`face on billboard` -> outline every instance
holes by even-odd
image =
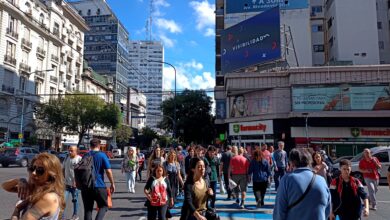
[[[230,98],[230,117],[234,118],[237,117],[255,116],[271,112],[272,110],[272,102],[271,104],[272,91],[262,91],[258,92],[254,92],[243,94],[237,95]]]
[[[223,73],[227,73],[238,69],[279,59],[281,55],[280,42],[280,21],[279,8],[276,7],[246,20],[223,31],[221,37],[221,68]]]

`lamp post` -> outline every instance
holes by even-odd
[[[302,113],[302,114],[305,118],[305,130],[306,138],[307,146],[309,149],[309,143],[308,128],[308,119],[309,113]]]
[[[20,126],[20,132],[19,139],[20,143],[21,143],[23,138],[20,135],[23,135],[23,131],[24,115],[25,115],[24,112],[25,97],[26,82],[24,85],[23,83],[22,94],[22,106],[21,113],[20,117],[21,115]],[[48,69],[46,70],[39,70],[32,72],[29,73],[31,74],[35,73],[48,72],[53,71],[53,69]]]
[[[174,86],[174,106],[173,123],[173,139],[176,139],[176,95],[177,91],[176,86],[176,68],[171,64],[167,62],[154,60],[145,60],[148,62],[153,62],[165,64],[171,66],[174,70],[175,77],[174,80],[175,81]],[[166,117],[168,117],[167,115]]]

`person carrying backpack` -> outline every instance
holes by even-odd
[[[80,188],[84,206],[84,220],[92,220],[92,213],[94,206],[95,200],[99,209],[96,216],[95,220],[103,220],[108,209],[107,198],[108,197],[107,192],[106,186],[104,180],[104,174],[105,172],[111,184],[110,189],[111,194],[115,192],[115,185],[110,163],[108,158],[105,153],[100,152],[100,140],[94,137],[90,142],[90,152],[84,155],[83,159],[80,162],[75,168],[76,185]],[[80,169],[81,165],[85,165],[84,169]]]
[[[146,204],[148,213],[148,220],[156,220],[156,214],[159,220],[166,220],[166,214],[168,207],[173,207],[174,202],[173,199],[173,195],[168,178],[166,176],[166,172],[164,168],[161,164],[156,164],[144,188],[144,192],[146,196],[147,200]]]
[[[367,193],[364,190],[364,188],[360,181],[350,175],[351,171],[351,162],[345,159],[340,161],[341,175],[337,178],[333,179],[331,183],[330,188],[332,204],[332,211],[330,216],[330,220],[334,220],[336,215],[338,215],[340,220],[356,220],[361,218],[362,206],[363,208],[362,200],[364,201],[364,205],[363,214],[366,218],[369,214],[369,205]]]

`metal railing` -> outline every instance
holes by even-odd
[[[6,34],[16,39],[18,39],[18,33],[12,28],[7,28],[6,30]]]
[[[16,64],[16,59],[13,57],[9,55],[5,55],[4,58],[4,62],[5,62],[11,65],[15,66]]]
[[[38,77],[42,78],[43,80],[45,77],[45,73],[40,71],[41,70],[37,70],[36,72],[35,70],[35,76]]]
[[[31,73],[31,67],[28,65],[24,63],[20,63],[19,68],[20,70],[24,72]]]
[[[54,76],[50,76],[50,81],[56,83],[58,83],[58,77]]]
[[[43,57],[45,57],[46,53],[45,49],[44,51],[43,48],[37,47],[37,54]]]
[[[31,49],[32,46],[32,42],[31,42],[28,40],[24,38],[22,38],[22,45],[27,48],[30,49]]]
[[[15,88],[10,86],[4,85],[3,83],[2,87],[2,91],[9,93],[14,94],[15,90]]]
[[[53,54],[51,54],[51,60],[57,62],[58,64],[59,60],[59,57]]]

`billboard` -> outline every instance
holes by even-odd
[[[276,7],[267,11],[248,19],[221,32],[221,56],[222,68],[221,66],[222,73],[225,73],[249,66],[262,63],[280,58],[281,54],[280,43],[280,19],[279,8]]]
[[[226,100],[216,100],[216,118],[219,119],[225,119],[226,117]]]
[[[292,88],[293,111],[303,111],[307,110],[316,111],[339,111],[370,110],[390,110],[390,90],[389,86],[376,85],[378,86],[372,86],[346,86],[338,87],[296,88]]]
[[[273,134],[273,121],[271,120],[266,120],[264,121],[260,121],[244,122],[230,123],[229,126],[229,135],[256,135],[269,134]]]
[[[288,0],[290,1],[282,0],[226,0],[225,6],[226,10],[226,14],[235,13],[259,12],[263,11],[279,6],[281,10],[286,10],[299,9],[308,8],[309,3],[308,0]]]
[[[246,117],[255,116],[263,114],[271,113],[273,111],[272,104],[273,106],[272,99],[272,94],[273,94],[271,90],[266,90],[268,91],[255,92],[243,94],[235,95],[237,96],[230,97],[230,111],[229,113],[231,118]]]

